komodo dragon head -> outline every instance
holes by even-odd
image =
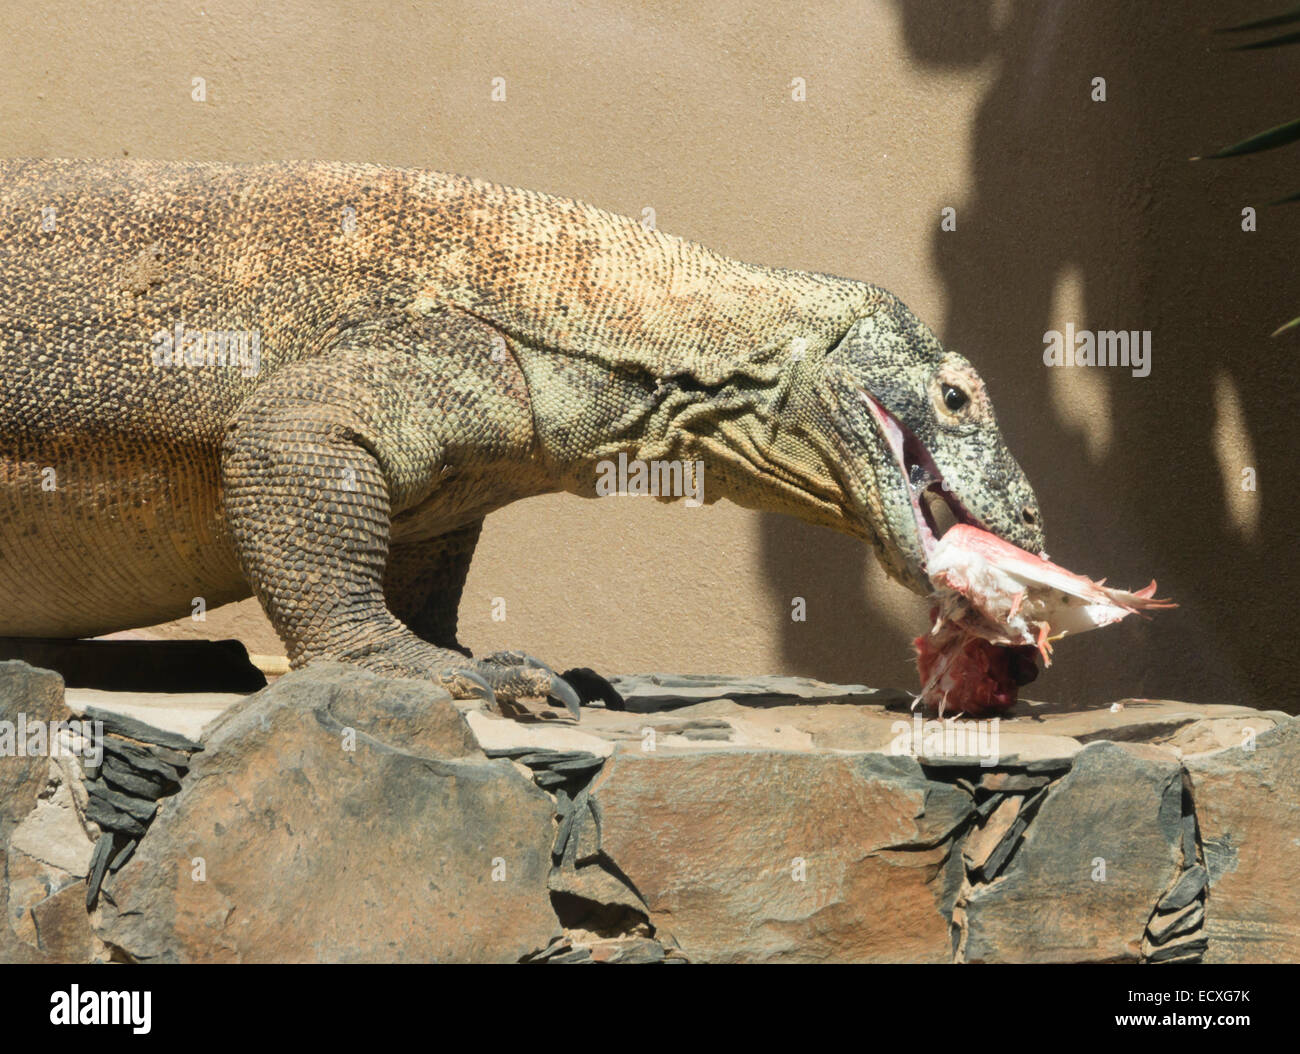
[[[960,354],[945,350],[933,334],[896,298],[887,294],[873,313],[859,319],[827,354],[822,377],[837,410],[828,416],[838,435],[838,444],[847,454],[845,484],[856,515],[862,516],[883,565],[892,576],[918,593],[928,593],[927,560],[945,529],[955,522],[975,525],[1033,553],[1044,550],[1043,528],[1034,490],[1003,441],[983,382],[971,364]]]

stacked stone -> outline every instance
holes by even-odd
[[[603,758],[590,752],[574,751],[538,750],[530,747],[512,747],[486,751],[488,758],[507,758],[524,765],[532,770],[534,781],[543,789],[553,794],[560,788],[572,790],[587,783],[605,762]]]
[[[1197,962],[1204,956],[1208,948],[1208,942],[1204,929],[1209,882],[1207,868],[1199,861],[1197,820],[1191,793],[1184,786],[1181,822],[1183,869],[1170,888],[1159,901],[1148,924],[1143,944],[1144,960],[1151,963]]]
[[[525,959],[524,963],[567,964],[669,964],[690,962],[677,948],[667,948],[658,941],[651,938],[635,936],[596,940],[586,943],[575,943],[570,937],[562,936],[553,941],[547,948]]]
[[[98,766],[83,764],[86,818],[96,824],[102,832],[95,845],[87,881],[86,908],[94,909],[104,877],[127,862],[156,814],[159,801],[178,792],[193,753],[202,749],[200,744],[180,734],[163,730],[130,717],[88,706],[82,719],[103,722],[102,757]]]
[[[608,963],[639,964],[686,962],[686,957],[669,940],[656,939],[648,918],[648,910],[639,894],[608,866],[600,852],[600,809],[588,788],[606,759],[590,752],[543,750],[518,747],[486,751],[490,758],[508,758],[532,770],[535,783],[554,797],[557,828],[552,850],[552,867],[549,883],[553,896],[558,895],[557,910],[562,916],[575,912],[572,923],[585,934],[578,942],[566,934],[522,961],[533,963],[564,964]],[[596,918],[602,929],[619,931],[600,940],[585,935]]]
[[[975,784],[963,777],[954,781],[975,798],[978,829],[963,845],[963,858],[970,884],[991,882],[1003,871],[1023,839],[1024,834],[1046,796],[1054,778],[1068,768],[1068,763],[1053,759],[1048,763],[1038,762],[1019,771],[985,772]]]

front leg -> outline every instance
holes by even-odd
[[[577,714],[578,694],[546,668],[518,668],[476,662],[459,651],[424,640],[387,607],[384,587],[392,515],[435,499],[444,466],[444,433],[455,435],[455,423],[438,414],[440,384],[424,392],[412,385],[417,374],[409,354],[354,347],[284,367],[262,385],[229,423],[222,452],[224,512],[244,572],[286,648],[294,669],[313,661],[340,661],[386,675],[420,677],[436,681],[457,698],[512,699],[522,695],[550,695]]]
[[[288,365],[263,385],[229,424],[223,445],[224,512],[244,573],[284,644],[294,669],[320,659],[350,663],[384,674],[435,679],[457,698],[491,697],[491,691],[463,655],[425,643],[386,609],[382,585],[391,516],[390,493],[402,486],[419,486],[413,471],[401,482],[380,463],[382,422],[368,420],[363,410],[375,381],[364,377],[363,362],[341,358]]]
[[[463,527],[426,540],[396,544],[391,547],[385,571],[384,590],[388,609],[422,639],[432,644],[470,656],[470,652],[457,639],[458,611],[465,583],[483,522],[479,519]]]

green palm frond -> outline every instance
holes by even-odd
[[[1235,46],[1227,50],[1239,51],[1256,50],[1290,45],[1291,44],[1300,43],[1300,31],[1293,31],[1275,37]]]
[[[1300,6],[1283,13],[1215,30],[1219,33],[1226,33],[1250,31],[1290,24],[1294,22],[1300,22]]]
[[[1244,140],[1208,155],[1194,157],[1190,160],[1218,159],[1242,155],[1279,147],[1300,140],[1300,119],[1297,119],[1253,135]]]

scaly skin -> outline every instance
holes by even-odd
[[[1043,548],[1033,492],[1001,440],[984,387],[968,362],[949,351],[890,293],[869,284],[818,274],[753,267],[580,203],[447,175],[362,165],[0,161],[0,521],[0,634],[81,637],[184,616],[196,596],[213,605],[257,595],[297,667],[314,660],[348,661],[387,674],[435,678],[460,697],[549,693],[573,706],[575,693],[552,672],[511,653],[476,663],[455,641],[457,604],[484,516],[516,499],[559,490],[595,497],[599,462],[619,456],[704,462],[704,498],[788,513],[869,541],[892,576],[926,593],[925,547],[904,477],[915,456],[901,464],[886,438],[893,416],[925,447],[932,461],[970,520],[1031,551]],[[261,367],[157,365],[158,334],[180,325],[189,330],[257,333]]]

